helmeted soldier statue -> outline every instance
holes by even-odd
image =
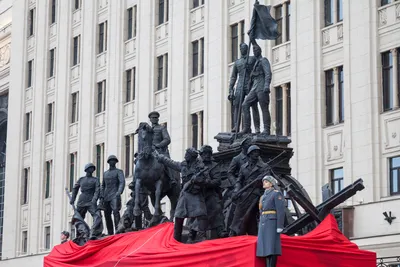
[[[125,179],[123,171],[120,169],[116,168],[116,163],[118,163],[118,158],[114,155],[110,155],[107,160],[107,162],[109,165],[109,169],[104,173],[102,185],[101,184],[102,199],[104,211],[104,215],[106,223],[108,234],[110,235],[114,234],[114,229],[113,222],[111,217],[111,213],[113,214],[114,220],[115,229],[116,231],[120,220],[121,200],[121,194],[123,193],[125,186]]]
[[[170,158],[170,156],[168,146],[171,142],[170,136],[166,127],[162,125],[159,124],[159,120],[160,114],[156,111],[151,111],[148,116],[152,125],[153,135],[153,139],[152,144],[154,148],[158,153]],[[171,169],[167,168],[166,169],[166,173],[170,180],[171,186],[173,187],[177,182],[175,177]]]
[[[250,187],[242,193],[238,199],[232,223],[230,227],[231,231],[229,236],[242,235],[248,233],[255,234],[256,232],[257,225],[251,225],[252,221],[247,222],[250,225],[245,225],[243,221],[247,212],[256,205],[259,199],[262,194],[261,181],[254,183],[254,185]],[[260,148],[256,145],[251,145],[247,151],[248,161],[241,166],[235,187],[234,194],[236,194],[239,190],[252,182],[260,176],[264,172],[268,165],[261,160],[260,155]],[[254,230],[256,231],[253,233],[248,232]]]
[[[285,202],[284,197],[280,191],[274,189],[277,185],[277,181],[274,177],[267,175],[262,180],[265,191],[261,197],[259,203],[260,215],[256,256],[261,257],[266,257],[266,267],[275,267],[277,263],[277,256],[281,254],[281,240],[280,235],[284,228],[285,208]]]
[[[181,162],[174,161],[162,155],[157,155],[157,159],[166,166],[167,166],[181,173],[182,183],[182,187],[175,212],[174,237],[177,241],[181,241],[182,237],[183,223],[185,218],[197,218],[198,220],[199,236],[201,236],[201,241],[205,240],[205,233],[207,226],[207,212],[203,192],[206,177],[204,173],[206,169],[202,161],[198,156],[198,152],[193,148],[187,148],[185,155],[185,160]]]
[[[233,118],[234,126],[232,132],[240,131],[236,126],[238,116],[241,116],[240,111],[240,104],[241,106],[245,95],[249,94],[249,88],[250,74],[253,67],[256,61],[255,57],[251,56],[250,55],[247,62],[248,46],[246,43],[241,43],[240,46],[241,58],[235,61],[231,74],[229,86],[229,91],[228,100],[232,102],[233,108]],[[253,120],[256,132],[259,133],[260,131],[260,120],[258,108],[257,103],[255,103],[251,106],[252,108]],[[234,86],[237,80],[236,88],[234,91]],[[241,100],[241,94],[243,98]]]
[[[98,210],[97,203],[100,193],[100,182],[99,178],[92,175],[96,168],[91,162],[85,165],[84,171],[87,172],[85,176],[79,178],[75,184],[72,190],[72,197],[69,204],[73,205],[77,196],[79,189],[81,190],[77,205],[77,210],[83,219],[84,218],[88,210],[93,219],[93,224],[91,230],[91,238],[100,237],[103,230],[103,226],[101,214],[100,210]]]
[[[270,96],[270,86],[272,75],[270,64],[267,58],[261,56],[262,51],[259,45],[253,41],[253,53],[256,59],[253,69],[250,76],[251,82],[250,91],[244,100],[242,105],[244,117],[243,122],[243,130],[240,132],[244,134],[251,133],[251,128],[250,107],[255,103],[259,102],[262,111],[264,127],[263,134],[270,135],[270,129],[271,119],[269,110]]]
[[[233,158],[228,168],[228,178],[232,187],[228,188],[229,191],[225,193],[224,197],[227,201],[231,198],[239,173],[241,166],[247,162],[247,152],[252,143],[252,138],[249,137],[242,140],[240,144],[241,149],[241,153]],[[228,231],[231,224],[236,206],[235,202],[231,202],[231,205],[227,206],[225,212],[225,226]]]
[[[208,145],[203,145],[199,151],[202,160],[204,164],[207,169],[204,173],[206,177],[204,185],[204,195],[207,212],[208,223],[207,230],[216,230],[217,236],[220,238],[228,236],[224,228],[224,219],[222,211],[222,204],[221,179],[221,174],[220,169],[217,168],[218,164],[212,161],[212,156],[213,152],[212,147]],[[192,220],[190,227],[188,243],[194,243],[198,229],[198,220]]]

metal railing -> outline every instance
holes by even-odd
[[[391,257],[385,257],[377,258],[377,267],[400,267],[400,256],[395,256]]]

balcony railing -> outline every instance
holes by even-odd
[[[387,257],[377,258],[377,267],[400,267],[400,256],[395,256],[391,257]]]

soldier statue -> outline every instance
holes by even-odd
[[[281,240],[280,235],[283,230],[285,214],[285,201],[281,192],[273,188],[277,186],[277,181],[274,177],[267,175],[262,180],[265,191],[261,197],[259,202],[260,216],[256,256],[261,257],[266,257],[266,267],[276,267],[277,261],[277,256],[281,254]]]
[[[100,182],[99,178],[92,175],[96,168],[91,162],[85,165],[84,171],[87,172],[85,176],[79,178],[75,184],[72,190],[72,197],[70,201],[70,205],[74,205],[79,189],[81,190],[77,205],[77,211],[84,219],[88,210],[93,219],[93,224],[91,230],[91,238],[93,239],[101,236],[103,229],[103,225],[102,220],[101,213],[97,206],[97,202],[99,198],[100,190]]]
[[[154,148],[158,153],[170,158],[170,156],[168,146],[171,142],[170,136],[166,127],[162,125],[159,124],[159,120],[160,114],[156,111],[151,111],[148,116],[152,125],[153,135],[153,139],[152,143]],[[174,174],[171,170],[170,168],[166,168],[166,174],[169,178],[170,179],[171,187],[175,186],[177,183],[177,181]]]
[[[241,149],[241,153],[233,158],[229,166],[228,171],[228,178],[232,187],[227,189],[230,190],[226,193],[225,193],[224,197],[227,201],[231,198],[239,173],[241,166],[247,162],[247,152],[252,143],[252,139],[249,137],[242,140],[240,144]],[[229,230],[233,217],[236,205],[233,201],[230,206],[225,207],[225,225],[227,230]]]
[[[125,179],[123,171],[120,169],[116,168],[116,163],[118,163],[118,158],[114,155],[110,155],[107,160],[107,162],[109,165],[109,169],[104,174],[103,181],[101,186],[103,209],[104,207],[104,214],[108,235],[114,234],[114,226],[116,231],[120,220],[121,200],[121,194],[123,193],[125,186]],[[111,216],[111,212],[113,213],[114,221],[114,225]]]
[[[166,166],[180,172],[182,177],[182,189],[178,201],[175,212],[174,237],[177,241],[181,242],[182,238],[183,223],[185,218],[196,218],[198,221],[198,233],[201,238],[201,241],[205,240],[205,234],[207,226],[207,212],[203,193],[204,185],[206,179],[204,173],[206,169],[202,161],[198,157],[198,152],[193,148],[187,148],[185,155],[185,160],[182,162],[176,162],[162,155],[157,155],[157,159]]]
[[[253,67],[256,61],[255,57],[251,56],[248,56],[248,45],[245,43],[241,43],[240,46],[241,58],[235,61],[232,71],[230,79],[229,88],[229,93],[228,100],[231,101],[233,108],[233,118],[234,126],[231,132],[236,132],[240,130],[237,128],[238,116],[241,116],[240,111],[240,104],[241,106],[245,95],[246,95],[250,92],[248,87],[250,78],[250,74]],[[258,108],[257,103],[255,103],[251,106],[252,108],[253,120],[256,132],[256,133],[260,133],[260,120]],[[234,91],[234,86],[237,80],[236,89]]]
[[[212,156],[213,152],[212,147],[208,145],[203,145],[200,150],[200,156],[207,170],[204,174],[206,175],[204,186],[204,195],[207,211],[208,225],[207,230],[216,230],[217,237],[220,238],[227,237],[228,235],[224,228],[224,221],[222,209],[223,208],[222,204],[221,179],[221,173],[219,169],[217,169],[218,164],[212,161]],[[192,243],[195,241],[198,229],[198,220],[192,220],[190,227],[188,243]]]
[[[248,161],[241,166],[233,194],[238,194],[239,190],[253,182],[254,184],[250,186],[238,197],[232,223],[230,227],[231,231],[230,236],[242,235],[247,233],[250,234],[256,234],[257,230],[257,225],[250,225],[256,220],[250,220],[248,223],[244,221],[245,216],[249,209],[256,205],[259,199],[262,194],[261,181],[258,183],[255,181],[269,165],[263,162],[260,157],[260,148],[256,145],[251,145],[247,151]]]
[[[269,110],[270,96],[270,86],[272,75],[270,64],[267,58],[261,56],[262,51],[259,45],[253,40],[253,53],[256,59],[253,69],[250,76],[250,80],[251,88],[249,93],[244,100],[242,105],[244,117],[243,122],[243,129],[241,132],[242,134],[251,133],[251,129],[250,108],[255,103],[259,102],[262,111],[263,119],[263,125],[264,127],[263,134],[270,135],[270,129],[271,119]]]

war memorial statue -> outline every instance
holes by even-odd
[[[70,205],[74,205],[79,189],[81,190],[77,205],[77,212],[82,216],[80,217],[85,218],[86,213],[89,212],[93,219],[93,224],[91,230],[91,236],[96,237],[100,237],[103,231],[103,226],[101,213],[97,206],[97,202],[99,198],[100,192],[100,179],[97,177],[92,176],[92,175],[96,168],[91,162],[85,165],[84,171],[86,172],[86,175],[78,179],[74,186],[72,190],[72,197],[70,201]]]
[[[188,243],[206,240],[206,230],[213,230],[217,232],[216,238],[225,237],[228,230],[230,237],[247,234],[257,236],[257,256],[267,258],[267,266],[276,266],[277,256],[281,255],[280,235],[305,234],[319,223],[339,204],[364,189],[363,180],[359,179],[336,194],[329,197],[317,206],[313,205],[308,194],[299,181],[292,176],[289,162],[293,154],[293,149],[288,146],[291,141],[288,137],[271,135],[271,120],[269,112],[269,97],[272,74],[268,59],[262,57],[262,51],[256,40],[274,40],[278,35],[276,22],[271,16],[267,7],[255,1],[250,29],[248,33],[250,41],[245,56],[246,46],[241,44],[242,58],[235,63],[230,83],[229,100],[235,100],[235,122],[233,126],[234,131],[218,133],[215,137],[219,144],[216,152],[207,144],[198,151],[191,147],[185,151],[184,160],[180,162],[170,159],[168,147],[171,141],[167,128],[159,124],[160,113],[154,111],[149,114],[151,125],[142,121],[136,131],[138,142],[138,149],[133,180],[129,187],[132,193],[122,220],[120,224],[121,195],[125,186],[124,172],[116,168],[117,156],[110,155],[107,161],[110,167],[104,174],[104,179],[100,187],[100,206],[104,206],[104,212],[108,233],[125,232],[129,228],[142,229],[137,224],[144,211],[146,218],[151,218],[150,226],[165,222],[160,202],[163,197],[167,196],[171,203],[170,220],[174,222],[174,238],[178,241],[183,242],[183,225],[185,217],[189,219]],[[70,203],[75,211],[72,222],[75,226],[77,238],[73,241],[82,246],[90,238],[90,229],[84,220],[83,210],[91,212],[99,183],[91,174],[94,170],[94,166],[89,165],[84,168],[88,175],[79,179],[71,197],[67,191]],[[257,112],[253,111],[256,133],[252,134],[250,110],[259,103],[263,114],[263,132],[259,133],[257,123]],[[82,193],[76,210],[74,203],[79,187]],[[150,214],[148,207],[148,196],[154,209],[154,214]],[[238,75],[239,75],[235,93],[232,91]],[[239,131],[243,111],[243,130]],[[252,45],[254,57],[249,55]],[[114,214],[114,225],[110,214]],[[91,231],[96,227],[96,219]],[[224,194],[220,194],[224,187]]]
[[[121,201],[121,195],[125,188],[125,179],[123,171],[115,167],[118,162],[118,158],[114,155],[110,155],[107,160],[107,162],[109,165],[109,169],[105,172],[103,177],[103,181],[101,185],[101,198],[102,208],[104,208],[104,215],[106,223],[107,230],[109,235],[114,234],[114,227],[116,232],[117,230],[120,219]],[[114,223],[111,217],[112,212],[114,219]]]

